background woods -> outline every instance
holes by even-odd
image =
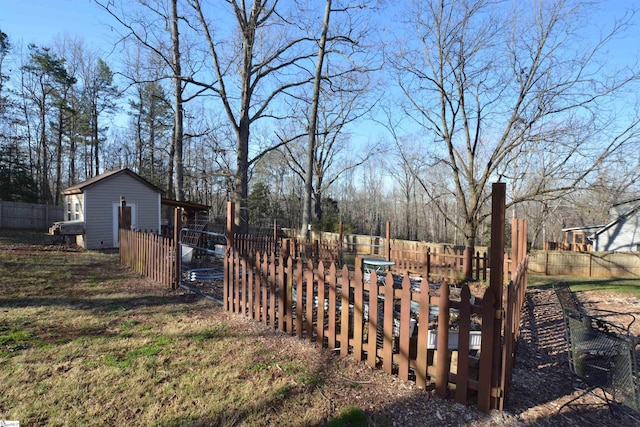
[[[638,35],[636,10],[622,7],[611,9],[611,2],[537,0],[523,5],[505,1],[425,1],[396,4],[350,0],[273,0],[237,1],[166,0],[125,2],[96,0],[90,8],[105,24],[105,37],[98,42],[61,34],[46,43],[34,43],[0,28],[0,197],[4,200],[60,204],[62,189],[106,171],[128,166],[165,191],[168,197],[210,205],[212,216],[223,215],[227,199],[237,202],[237,228],[272,226],[272,221],[303,231],[311,228],[333,231],[341,220],[349,232],[382,235],[382,219],[391,220],[393,237],[446,242],[471,247],[488,242],[489,183],[508,182],[507,213],[529,221],[529,240],[539,248],[545,240],[561,240],[561,227],[606,223],[612,203],[638,196],[638,52],[617,55]]]

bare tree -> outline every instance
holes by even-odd
[[[451,174],[448,191],[456,194],[462,217],[461,229],[468,249],[475,246],[479,224],[488,213],[487,207],[489,180],[516,179],[523,174],[537,173],[537,185],[517,193],[511,204],[527,200],[556,197],[580,184],[614,152],[623,149],[638,132],[638,116],[632,117],[625,123],[611,121],[613,102],[638,82],[638,70],[625,68],[607,69],[602,61],[607,43],[623,34],[630,22],[631,15],[625,16],[608,30],[600,29],[600,38],[590,43],[587,15],[593,2],[539,1],[523,3],[490,0],[445,2],[432,0],[414,2],[408,23],[412,40],[406,40],[392,60],[405,101],[404,111],[423,131],[424,148],[434,164],[447,164]],[[437,203],[444,189],[432,189],[421,174],[416,176],[431,199]],[[436,204],[444,215],[449,214],[441,204]]]
[[[288,142],[283,148],[288,163],[301,178],[305,186],[302,216],[301,236],[308,236],[309,225],[322,219],[322,195],[337,178],[346,170],[357,167],[378,150],[374,146],[360,151],[362,155],[352,157],[352,161],[346,162],[330,172],[331,167],[338,164],[337,159],[348,138],[346,134],[348,126],[368,113],[376,101],[370,96],[372,92],[370,74],[379,68],[381,51],[366,45],[375,30],[367,18],[376,8],[378,2],[371,2],[367,5],[359,1],[326,0],[325,2],[321,28],[317,29],[315,23],[321,21],[308,16],[315,17],[320,11],[301,2],[296,2],[299,15],[291,25],[296,25],[311,38],[317,38],[317,53],[313,71],[310,66],[309,72],[312,82],[312,89],[304,88],[294,96],[291,109],[295,117],[287,126],[283,126],[278,134],[281,141]],[[302,149],[299,141],[306,138],[306,149]],[[306,94],[311,91],[311,98]]]
[[[256,153],[250,160],[250,132],[252,124],[263,118],[281,118],[276,111],[276,101],[286,96],[289,90],[308,83],[310,78],[297,72],[301,68],[300,63],[314,56],[308,44],[311,40],[303,35],[292,35],[286,23],[276,9],[279,1],[257,0],[251,2],[226,0],[237,25],[237,49],[231,48],[226,52],[222,49],[224,40],[215,39],[215,28],[200,0],[188,0],[196,15],[207,44],[215,76],[210,82],[194,81],[192,82],[211,90],[219,97],[236,137],[236,171],[233,196],[239,207],[236,211],[236,223],[239,230],[246,230],[248,223],[248,209],[247,198],[250,166],[268,152],[276,149],[284,143],[275,143],[266,147],[254,147]],[[219,19],[220,10],[216,10],[214,16]]]
[[[192,76],[191,72],[187,78],[183,78],[183,71],[181,44],[184,40],[180,37],[179,22],[185,18],[179,15],[178,0],[163,0],[147,1],[139,0],[135,5],[125,2],[95,0],[97,5],[101,7],[117,21],[124,30],[121,40],[131,40],[147,49],[161,59],[169,72],[159,79],[171,79],[173,86],[173,111],[174,117],[172,147],[172,172],[174,176],[172,192],[178,200],[183,200],[183,130],[184,104],[198,95],[198,92],[187,95],[185,91],[187,82]],[[141,6],[142,10],[135,7]],[[193,67],[189,71],[193,72]]]
[[[311,208],[313,184],[313,175],[316,141],[318,108],[322,75],[322,71],[326,53],[325,49],[331,14],[331,8],[332,0],[326,0],[324,15],[320,38],[318,44],[318,52],[313,80],[313,92],[311,102],[311,108],[309,114],[307,157],[306,155],[304,181],[305,185],[302,220],[302,225],[300,235],[308,238],[309,234],[309,226],[311,223]]]

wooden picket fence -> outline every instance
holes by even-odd
[[[248,234],[235,234],[234,240],[236,249],[242,254],[252,254],[258,252],[272,252],[279,254],[281,245],[280,240],[273,236],[256,236]]]
[[[132,269],[138,273],[168,287],[177,287],[176,276],[175,250],[174,243],[172,238],[164,237],[151,232],[143,232],[124,229],[120,229],[120,246],[119,250],[120,258],[120,263]]]
[[[424,291],[415,289],[406,275],[400,289],[394,286],[394,277],[389,273],[380,283],[374,271],[369,282],[365,281],[361,270],[351,271],[345,266],[339,271],[334,264],[315,263],[258,253],[252,258],[241,258],[236,250],[227,253],[223,301],[225,309],[244,315],[285,332],[337,351],[342,355],[350,354],[358,360],[365,360],[372,368],[381,364],[383,371],[397,374],[403,381],[412,378],[423,388],[435,378],[437,392],[445,397],[448,384],[455,384],[457,402],[467,403],[469,389],[491,396],[492,389],[480,390],[477,366],[483,357],[492,357],[491,352],[480,353],[479,358],[470,353],[471,314],[489,318],[494,318],[492,294],[486,292],[481,304],[472,301],[468,286],[463,286],[456,298],[452,297],[449,285],[445,281],[433,292],[429,292],[430,285],[424,280]],[[451,308],[460,312],[457,334],[457,360],[452,367],[450,351],[435,351],[435,348],[449,349],[449,315]],[[437,307],[438,330],[428,330],[429,319],[420,323],[418,319],[427,319],[435,313],[433,307]],[[482,335],[493,333],[490,327],[486,332],[483,325]]]
[[[444,282],[430,293],[428,281],[421,280],[420,290],[405,276],[399,289],[390,272],[380,283],[374,271],[369,282],[365,281],[361,270],[350,271],[346,266],[338,270],[333,262],[328,265],[258,253],[251,257],[240,257],[237,250],[230,250],[226,259],[223,304],[226,310],[241,314],[292,335],[300,337],[345,355],[350,354],[357,360],[364,361],[373,367],[381,366],[384,371],[398,376],[405,381],[412,379],[422,388],[433,382],[438,395],[445,397],[450,386],[455,387],[455,401],[468,404],[470,392],[476,393],[478,402],[496,402],[490,407],[502,409],[506,380],[510,381],[525,286],[521,280],[508,286],[505,323],[505,346],[501,348],[502,336],[495,334],[496,313],[493,293],[488,289],[482,298],[472,298],[468,286],[464,285],[454,296],[448,283]],[[477,352],[477,332],[471,330],[472,314],[481,319],[481,348],[490,350]],[[493,380],[494,352],[492,346],[499,346],[497,366],[505,369],[496,376],[502,381],[496,384]],[[455,332],[449,333],[450,310],[457,310],[458,322]],[[428,330],[429,319],[436,314],[438,329]],[[526,274],[526,264],[521,269]]]
[[[455,388],[454,398],[457,402],[467,403],[473,396],[480,411],[503,410],[511,380],[519,335],[520,319],[526,288],[526,222],[514,219],[512,226],[512,255],[510,264],[504,260],[505,206],[505,185],[497,182],[494,186],[492,205],[492,243],[489,287],[481,298],[473,298],[467,284],[454,293],[446,280],[432,289],[427,276],[411,280],[406,273],[399,283],[390,272],[381,281],[373,271],[366,281],[361,267],[351,271],[345,266],[339,270],[334,263],[305,261],[267,252],[243,253],[235,246],[232,220],[228,222],[228,244],[224,264],[223,305],[226,310],[244,315],[280,330],[357,359],[396,375],[405,380],[414,380],[419,387],[435,384],[436,393],[443,397],[448,396],[449,387]],[[450,329],[450,317],[453,309],[457,314],[457,329]],[[234,218],[234,205],[229,203],[228,218]],[[472,324],[481,324],[480,335],[472,329]],[[504,293],[505,277],[511,279]],[[436,329],[429,330],[429,324],[437,324]]]
[[[391,269],[392,271],[400,274],[419,275],[423,277],[445,279],[451,281],[458,281],[464,279],[464,264],[466,257],[466,250],[462,251],[448,251],[440,253],[432,252],[431,248],[427,247],[413,247],[405,245],[395,245],[390,248],[390,260],[396,263]],[[489,258],[486,252],[476,252],[472,257],[472,280],[486,282],[488,277]]]
[[[283,331],[360,360],[424,387],[433,383],[438,395],[446,397],[450,387],[455,388],[455,401],[465,403],[474,397],[480,410],[503,409],[512,375],[519,333],[521,311],[526,290],[527,257],[526,252],[526,222],[514,219],[512,226],[513,251],[510,264],[504,261],[504,187],[498,187],[499,208],[493,207],[492,240],[498,242],[491,254],[491,278],[489,287],[481,298],[473,297],[467,285],[453,289],[446,280],[437,285],[429,285],[429,276],[411,278],[406,273],[400,282],[390,273],[380,279],[374,271],[366,281],[362,269],[337,268],[335,263],[294,258],[290,246],[284,252],[276,240],[233,234],[233,221],[228,219],[228,239],[224,262],[223,303],[225,309],[251,318]],[[143,232],[120,230],[120,262],[153,280],[173,287],[177,287],[177,240]],[[455,311],[458,325],[450,331],[450,316]],[[228,218],[234,218],[233,205],[229,203]],[[504,276],[511,277],[503,294]],[[478,320],[482,330],[471,330]],[[438,325],[429,331],[429,323]],[[181,217],[176,210],[176,221]]]
[[[342,247],[338,241],[325,241],[317,240],[307,241],[289,238],[282,240],[281,246],[284,257],[290,256],[296,259],[311,260],[317,263],[321,261],[328,263],[333,263],[342,264]]]

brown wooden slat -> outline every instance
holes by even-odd
[[[341,302],[340,315],[340,354],[344,356],[348,355],[349,351],[349,301],[350,287],[349,272],[347,266],[345,265],[342,270],[340,280],[341,289],[340,298]]]
[[[294,331],[293,322],[293,283],[294,279],[293,272],[293,261],[289,256],[285,260],[286,265],[285,270],[286,301],[286,328],[285,332],[287,332],[292,335]]]
[[[269,325],[276,329],[277,326],[276,299],[276,269],[275,256],[274,252],[271,252],[269,258],[269,278],[268,282],[269,292]]]
[[[471,313],[470,301],[471,295],[469,287],[465,284],[461,291],[461,301],[459,311],[459,326],[458,349],[458,359],[456,385],[456,401],[460,403],[466,404],[467,400],[469,365],[469,340]]]
[[[378,325],[378,287],[377,282],[371,282],[369,289],[369,311],[368,332],[367,355],[367,362],[370,367],[374,368],[376,367],[377,351],[377,329],[382,325]],[[373,280],[375,273],[371,275]]]
[[[307,264],[305,278],[306,276],[306,302],[305,331],[307,340],[313,341],[313,322],[314,300],[314,270],[312,261],[308,259]]]
[[[402,282],[402,289],[400,325],[399,352],[399,367],[398,374],[401,380],[408,381],[409,377],[410,341],[410,323],[411,317],[410,313],[411,293],[411,285],[408,276],[405,275]]]
[[[303,271],[302,260],[298,258],[295,271],[296,297],[296,311],[295,328],[297,337],[300,338],[302,337],[302,330],[303,308]]]
[[[436,394],[444,398],[446,394],[448,380],[449,366],[448,335],[449,327],[449,295],[450,291],[449,284],[444,280],[439,289],[440,295],[438,318],[438,324],[436,364]]]
[[[318,267],[317,278],[318,285],[317,294],[318,299],[317,318],[315,332],[317,340],[321,347],[324,345],[325,329],[325,309],[326,289],[325,272],[324,263],[320,262]]]
[[[328,280],[329,284],[329,292],[328,299],[329,303],[328,308],[328,328],[327,332],[328,344],[328,348],[332,349],[336,348],[336,317],[337,279],[336,268],[335,264],[331,264],[329,272],[329,276]]]
[[[363,281],[363,275],[362,270],[358,269],[355,271],[354,286],[354,303],[353,326],[353,356],[357,361],[361,361],[363,357],[363,310],[364,306]]]
[[[278,329],[282,331],[286,332],[286,306],[287,302],[286,295],[286,289],[285,274],[284,261],[281,254],[278,259],[277,280],[276,285],[278,300]]]
[[[383,370],[388,373],[391,374],[393,370],[393,343],[394,339],[393,334],[394,301],[393,294],[393,279],[391,275],[387,273],[384,290],[384,310],[383,333],[384,338],[383,343]],[[372,272],[371,279],[373,282],[375,276]]]

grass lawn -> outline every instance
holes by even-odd
[[[335,379],[331,372],[332,356],[298,340],[267,331],[261,325],[227,313],[211,302],[188,293],[168,291],[119,265],[117,254],[67,250],[52,246],[34,248],[26,245],[15,245],[16,236],[3,236],[0,243],[0,420],[19,420],[23,426],[41,425],[319,425],[331,420],[341,426],[341,416],[350,420],[362,410],[333,404],[326,398],[324,384]],[[357,382],[342,382],[341,391],[363,389]],[[377,417],[377,425],[388,425],[383,417]],[[289,345],[292,351],[280,351]]]
[[[0,420],[19,420],[23,426],[39,425],[246,426],[357,426],[366,425],[383,426],[402,425],[431,426],[469,424],[476,426],[503,425],[470,407],[443,401],[418,388],[348,358],[342,358],[299,339],[275,332],[263,325],[226,312],[212,302],[184,291],[172,291],[141,277],[119,264],[117,254],[83,251],[41,244],[45,236],[0,231]],[[573,286],[590,286],[639,293],[640,280],[530,277],[529,286],[549,286],[557,280],[569,280]]]
[[[591,291],[602,291],[628,295],[640,298],[640,278],[630,278],[592,277],[560,276],[545,276],[530,274],[528,276],[528,286],[549,287],[554,283],[560,281],[567,281],[574,292]]]

